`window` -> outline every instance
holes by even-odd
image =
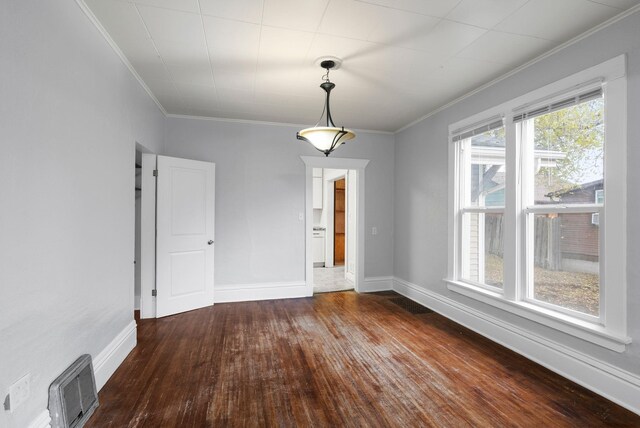
[[[626,336],[625,229],[626,81],[624,77],[624,57],[618,57],[451,126],[451,216],[450,229],[451,249],[448,280],[450,289],[601,345],[622,352],[630,341]],[[604,257],[610,251],[614,257]]]
[[[595,191],[604,187],[604,100],[600,83],[595,90],[584,90],[577,95],[546,106],[536,112],[517,115],[514,119],[518,137],[516,143],[521,147],[523,160],[522,195],[526,225],[524,240],[526,263],[526,300],[536,304],[551,305],[554,309],[597,322],[601,316],[600,299],[599,229],[591,224],[592,216],[599,213],[604,204],[593,204]]]
[[[505,129],[501,117],[485,126],[473,129],[457,136],[462,156],[461,185],[462,257],[461,278],[480,286],[498,289],[502,289],[503,279],[503,249],[501,233],[503,223],[505,176]]]

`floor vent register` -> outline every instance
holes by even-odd
[[[82,428],[98,406],[98,399],[91,355],[85,354],[79,358],[52,383],[49,389],[49,409],[52,428]]]

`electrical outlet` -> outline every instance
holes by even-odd
[[[30,374],[27,374],[10,386],[9,393],[9,410],[13,412],[18,407],[28,399],[30,394]]]
[[[372,227],[372,235],[376,235],[378,234],[378,230],[377,227]]]

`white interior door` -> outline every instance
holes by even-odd
[[[160,317],[213,305],[214,269],[214,220],[215,164],[206,162],[159,156],[157,160],[157,193],[156,284],[157,294],[156,299],[157,317]]]

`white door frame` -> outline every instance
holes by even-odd
[[[141,230],[141,258],[141,285],[140,308],[140,317],[143,319],[156,317],[156,298],[151,294],[155,290],[156,268],[156,178],[152,173],[157,167],[157,156],[153,154],[142,153],[141,208],[141,222],[140,226]]]
[[[364,261],[365,219],[364,215],[365,195],[365,169],[370,160],[362,159],[335,158],[315,156],[300,156],[306,167],[305,215],[305,280],[307,296],[313,296],[313,255],[312,250],[313,228],[313,168],[325,168],[355,170],[357,187],[356,206],[357,225],[356,236],[356,256],[355,279],[354,288],[357,293],[364,284]]]

